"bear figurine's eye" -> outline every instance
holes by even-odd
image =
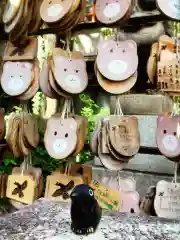
[[[165,134],[168,132],[165,130],[162,132]]]
[[[66,133],[65,136],[66,139],[68,137],[68,133]]]
[[[113,49],[111,49],[110,52],[113,53]]]
[[[124,54],[126,52],[124,48],[122,51]]]
[[[57,131],[55,131],[54,133],[55,137],[57,135]]]
[[[65,73],[67,70],[68,69],[64,69]]]
[[[80,72],[78,71],[80,70],[76,70],[76,73]]]
[[[90,188],[89,193],[90,194],[88,195],[93,196],[93,192]]]
[[[176,132],[173,133],[175,137],[177,134]]]

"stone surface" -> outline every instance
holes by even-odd
[[[89,239],[75,236],[70,229],[70,222],[69,205],[55,202],[51,202],[43,200],[40,200],[18,212],[9,215],[5,218],[0,218],[0,239],[7,240],[42,240],[40,239],[72,240]],[[147,239],[156,240],[180,240],[180,220],[170,220],[154,218],[133,216],[129,216],[121,214],[115,214],[104,212],[96,235],[94,235],[94,240],[100,235],[99,240],[105,239],[112,240],[149,240]],[[51,238],[55,236],[57,238]]]
[[[169,97],[161,95],[157,95],[137,94],[125,94],[120,96],[120,101],[123,113],[126,115],[136,114],[137,115],[157,115],[163,112],[168,112],[172,110],[172,101]],[[113,114],[116,103],[116,99],[115,95],[110,97],[111,109],[111,111]]]
[[[143,172],[157,173],[164,174],[173,174],[174,172],[174,163],[163,156],[161,155],[142,154],[139,154],[139,153],[133,157],[126,166],[125,169],[129,170],[133,170]],[[94,161],[94,165],[97,166],[103,166],[99,158],[95,156]]]

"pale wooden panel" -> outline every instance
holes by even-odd
[[[136,116],[138,119],[139,127],[140,137],[141,143],[139,144],[143,147],[152,147],[157,148],[156,141],[156,132],[157,120],[157,116],[144,116],[136,115]]]
[[[163,112],[167,112],[171,111],[172,107],[172,101],[169,97],[160,95],[156,95],[138,94],[130,94],[126,95],[121,95],[120,97],[120,101],[123,113],[126,115],[157,115]],[[113,114],[114,110],[116,101],[116,97],[111,95],[110,100],[110,105],[111,111]]]
[[[140,154],[139,154],[136,155],[136,156],[132,158],[125,169],[130,170],[134,170],[142,172],[158,173],[165,174],[173,174],[174,172],[174,163],[163,156],[161,155]],[[99,158],[95,157],[94,160],[94,165],[97,166],[102,166],[101,162],[100,162]]]

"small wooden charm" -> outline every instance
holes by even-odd
[[[70,202],[70,194],[76,185],[83,184],[83,180],[82,177],[78,176],[69,176],[62,174],[57,174],[57,173],[54,175],[49,175],[47,178],[46,185],[45,198],[51,199],[56,198],[57,201],[57,199],[60,201],[66,202]]]
[[[92,168],[84,165],[78,164],[73,164],[70,166],[69,173],[70,175],[75,176],[81,176],[83,179],[85,184],[90,184],[90,183],[92,180]]]
[[[35,190],[36,186],[35,182],[32,177],[28,176],[18,175],[13,174],[15,175],[11,175],[8,177],[8,181],[6,193],[7,198],[8,198],[27,204],[32,204],[32,203],[35,199]]]

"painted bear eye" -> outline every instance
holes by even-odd
[[[55,137],[57,135],[57,131],[55,131],[54,133]]]
[[[122,52],[125,53],[126,52],[124,48]]]
[[[175,133],[177,132],[172,133],[174,134],[174,136],[178,135]]]
[[[88,195],[93,196],[93,192],[90,188],[89,193],[90,194]]]
[[[80,70],[76,70],[76,73],[80,72],[78,71]]]
[[[66,133],[65,136],[66,139],[68,137],[68,133]]]
[[[130,212],[133,213],[135,212],[133,208],[132,207]]]
[[[112,54],[113,50],[113,49],[111,49],[110,51]]]
[[[65,73],[67,70],[68,69],[64,69]]]
[[[167,132],[166,130],[163,131],[165,135]]]

